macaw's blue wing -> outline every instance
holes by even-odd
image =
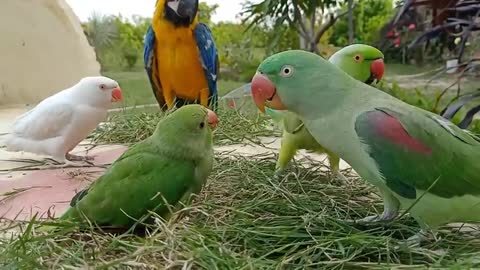
[[[202,23],[198,23],[194,30],[195,37],[200,56],[200,60],[207,79],[209,90],[209,104],[211,104],[211,108],[216,111],[218,103],[217,80],[218,75],[219,71],[219,65],[218,52],[212,35],[210,30],[207,25]]]
[[[155,34],[151,25],[150,25],[145,36],[144,45],[144,65],[154,94],[157,101],[162,109],[166,108],[166,104],[163,96],[162,89],[159,77],[159,73],[157,70],[158,64],[158,60],[155,54],[156,41]]]

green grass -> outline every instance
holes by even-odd
[[[262,156],[248,157],[217,152],[213,171],[205,188],[192,204],[177,213],[166,223],[157,223],[146,237],[130,234],[113,235],[95,230],[85,232],[69,229],[47,234],[36,231],[37,225],[24,226],[20,237],[0,238],[0,269],[71,269],[75,268],[116,269],[389,269],[424,269],[428,267],[455,269],[466,269],[480,266],[480,239],[477,231],[461,232],[454,229],[442,228],[439,232],[440,240],[429,239],[420,247],[407,248],[398,244],[419,230],[418,225],[407,215],[390,223],[365,226],[355,225],[347,220],[380,213],[383,206],[375,188],[346,170],[351,183],[346,186],[330,180],[322,163],[310,161],[311,167],[307,167],[305,163],[294,162],[282,178],[273,178],[276,156]],[[99,143],[133,143],[148,137],[163,116],[156,107],[111,113],[109,125],[97,128],[91,137]],[[220,109],[218,113],[221,121],[215,135],[215,145],[224,145],[245,142],[261,145],[260,137],[280,134],[272,130],[265,116],[244,117],[236,112]],[[145,76],[140,72],[107,73],[121,83],[130,104],[155,103]],[[221,90],[235,88],[242,83],[222,82]]]
[[[133,71],[131,72],[105,72],[104,75],[118,81],[123,91],[124,97],[124,102],[121,104],[117,104],[116,107],[126,106],[125,107],[156,103],[147,75],[144,71]],[[226,94],[230,91],[244,84],[244,83],[232,81],[219,80],[218,85],[218,90],[220,97]]]
[[[90,138],[97,143],[128,144],[134,143],[144,139],[152,134],[157,124],[164,115],[157,107],[147,107],[133,110],[122,110],[110,113],[108,125],[100,126],[92,133]],[[217,113],[221,123],[217,128],[215,132],[214,141],[216,145],[221,145],[237,143],[241,143],[247,141],[259,144],[260,142],[259,137],[264,136],[281,135],[278,131],[271,128],[265,128],[266,121],[267,119],[265,115],[260,115],[253,119],[242,115],[233,110],[224,110],[221,107]]]
[[[479,265],[480,243],[477,232],[459,232],[455,230],[443,229],[439,232],[440,240],[430,239],[420,247],[409,248],[399,245],[400,241],[412,235],[420,229],[408,215],[391,223],[366,226],[354,225],[347,220],[382,212],[382,204],[373,187],[355,176],[349,175],[351,184],[345,185],[331,181],[321,169],[323,164],[311,161],[314,166],[308,168],[302,163],[294,163],[283,178],[272,178],[276,160],[274,156],[245,157],[226,153],[217,153],[214,169],[205,188],[193,204],[176,213],[169,222],[156,224],[146,237],[130,234],[113,235],[96,231],[80,232],[74,229],[68,229],[48,234],[36,232],[36,225],[27,227],[21,237],[0,240],[0,269],[69,269],[88,266],[97,269],[179,269],[183,267],[197,269],[387,269],[394,267],[401,269],[417,269],[431,266],[464,269]],[[112,127],[97,130],[94,137],[101,142],[135,142],[149,135],[155,124],[162,116],[155,112],[144,110],[135,114],[118,113],[112,116]],[[259,144],[258,137],[273,134],[266,126],[266,118],[246,118],[231,111],[220,110],[219,115],[222,121],[216,134],[216,144],[229,144],[244,141]]]

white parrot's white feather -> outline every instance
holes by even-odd
[[[111,93],[94,88],[101,84],[110,84],[112,88],[118,87],[117,82],[105,77],[88,77],[83,79],[73,87],[63,90],[45,99],[32,109],[16,118],[13,127],[11,134],[7,135],[5,142],[7,151],[22,151],[51,156],[60,161],[65,161],[65,154],[72,150],[78,143],[87,137],[92,130],[102,121],[106,118],[111,97]]]
[[[49,106],[41,106],[34,108],[26,115],[15,122],[13,133],[15,135],[34,140],[42,140],[63,135],[64,131],[68,126],[71,121],[75,108],[71,105],[67,103],[60,103]]]

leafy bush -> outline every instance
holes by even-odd
[[[420,88],[416,88],[412,90],[402,88],[396,83],[391,84],[381,81],[377,84],[377,88],[405,102],[411,105],[413,105],[429,111],[433,111],[435,101],[435,97],[425,95]]]
[[[433,95],[426,95],[424,89],[419,88],[411,89],[406,89],[402,88],[396,83],[389,83],[381,81],[375,86],[379,89],[409,104],[423,109],[437,114],[441,114],[442,110],[452,102],[456,101],[457,95],[452,98],[445,98],[441,90],[435,91]],[[464,105],[454,116],[450,121],[458,125],[464,118],[469,107]],[[473,120],[468,129],[469,130],[476,134],[480,134],[480,120]]]
[[[387,21],[390,20],[393,13],[393,4],[391,0],[363,0],[361,1],[356,1],[355,7],[353,13],[355,25],[355,41],[359,43],[374,44],[380,39],[380,30]],[[337,46],[344,46],[348,45],[348,17],[344,16],[333,26],[333,30],[330,39],[330,43],[334,44]],[[343,10],[347,10],[346,3],[342,7]]]

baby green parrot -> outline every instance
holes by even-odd
[[[83,217],[98,225],[113,228],[129,228],[139,219],[150,211],[156,212],[160,216],[165,217],[170,215],[169,206],[176,207],[179,201],[187,200],[190,194],[200,192],[212,169],[213,161],[212,130],[216,127],[218,120],[215,113],[200,105],[187,105],[178,109],[161,120],[158,124],[154,133],[148,138],[131,146],[123,155],[118,158],[104,174],[86,189],[76,194],[71,201],[69,208],[59,219],[77,222],[83,221]]]
[[[319,56],[305,51],[292,50],[276,54],[264,60],[260,65],[252,81],[252,94],[258,108],[263,111],[265,106],[275,109],[292,111],[297,114],[317,141],[350,164],[359,175],[379,189],[384,201],[384,212],[380,215],[365,218],[359,221],[368,222],[393,220],[398,214],[400,208],[407,209],[423,229],[406,241],[417,245],[424,237],[428,229],[435,230],[438,226],[453,222],[480,222],[480,138],[461,129],[441,116],[408,104],[382,91],[354,79]]]
[[[279,153],[279,157],[276,164],[276,176],[280,175],[285,169],[287,165],[299,149],[303,149],[320,154],[326,153],[329,160],[330,167],[333,177],[338,179],[343,182],[347,182],[346,177],[340,172],[339,168],[340,158],[336,155],[329,151],[315,140],[299,118],[294,113],[287,111],[282,111],[266,108],[266,113],[276,122],[283,127],[283,133]],[[382,52],[372,46],[361,44],[355,44],[343,48],[332,55],[329,59],[329,61],[357,80],[369,84],[376,80],[380,80],[384,72],[384,65]]]

